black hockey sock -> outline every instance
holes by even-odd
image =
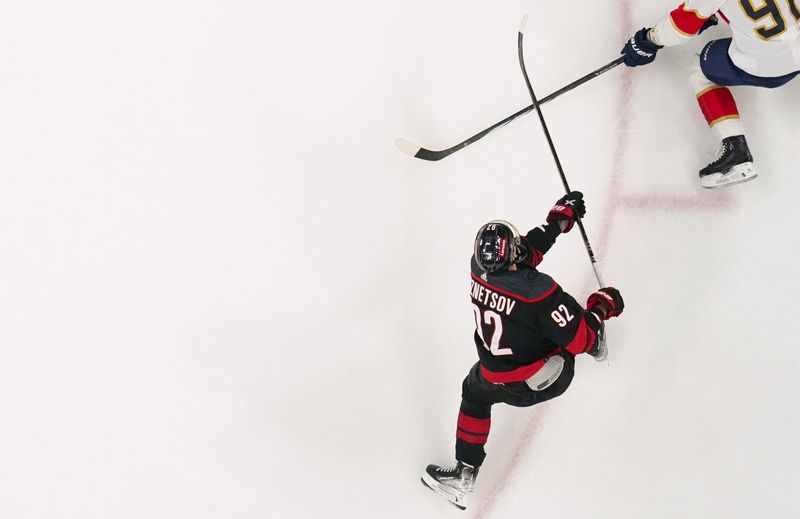
[[[462,412],[459,413],[456,437],[456,459],[478,468],[483,462],[486,455],[484,447],[487,441],[490,428],[491,419],[489,417],[485,418],[477,418],[464,413],[462,404]]]

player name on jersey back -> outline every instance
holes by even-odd
[[[471,283],[470,291],[472,299],[478,303],[498,312],[510,316],[517,302],[509,297],[498,293],[484,286],[473,279]]]

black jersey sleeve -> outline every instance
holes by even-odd
[[[534,268],[542,262],[544,254],[546,254],[553,245],[561,231],[557,223],[547,224],[535,228],[529,231],[522,239],[523,244],[527,251],[527,258],[525,262],[528,266]]]
[[[575,355],[589,351],[595,346],[597,339],[597,331],[599,327],[599,321],[593,313],[585,311],[581,305],[569,294],[559,288],[540,303],[538,314],[540,328],[544,337],[571,353]]]

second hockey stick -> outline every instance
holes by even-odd
[[[524,108],[463,141],[451,147],[441,150],[433,150],[422,147],[404,138],[397,138],[395,142],[399,149],[410,156],[424,160],[433,161],[438,161],[452,154],[481,139],[495,130],[509,123],[515,119],[537,109],[535,103]],[[544,104],[603,74],[624,62],[624,56],[613,61],[554,92],[540,100],[538,104]]]
[[[518,34],[518,53],[519,61],[523,76],[534,107],[537,113],[552,155],[562,181],[564,187],[567,193],[571,192],[561,163],[545,120],[540,108],[540,101],[538,101],[534,92],[526,70],[524,58],[523,45],[524,32],[527,21],[527,14],[522,20]],[[580,218],[576,218],[576,222],[579,228],[597,280],[601,288],[605,286],[602,279],[596,264],[596,259],[590,244],[586,231]]]

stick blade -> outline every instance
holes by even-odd
[[[526,27],[528,19],[528,15],[527,14],[522,17],[522,18],[519,29],[519,33],[524,34]]]
[[[412,157],[416,157],[421,148],[422,147],[406,139],[402,138],[397,138],[395,141],[396,146],[403,152]]]

